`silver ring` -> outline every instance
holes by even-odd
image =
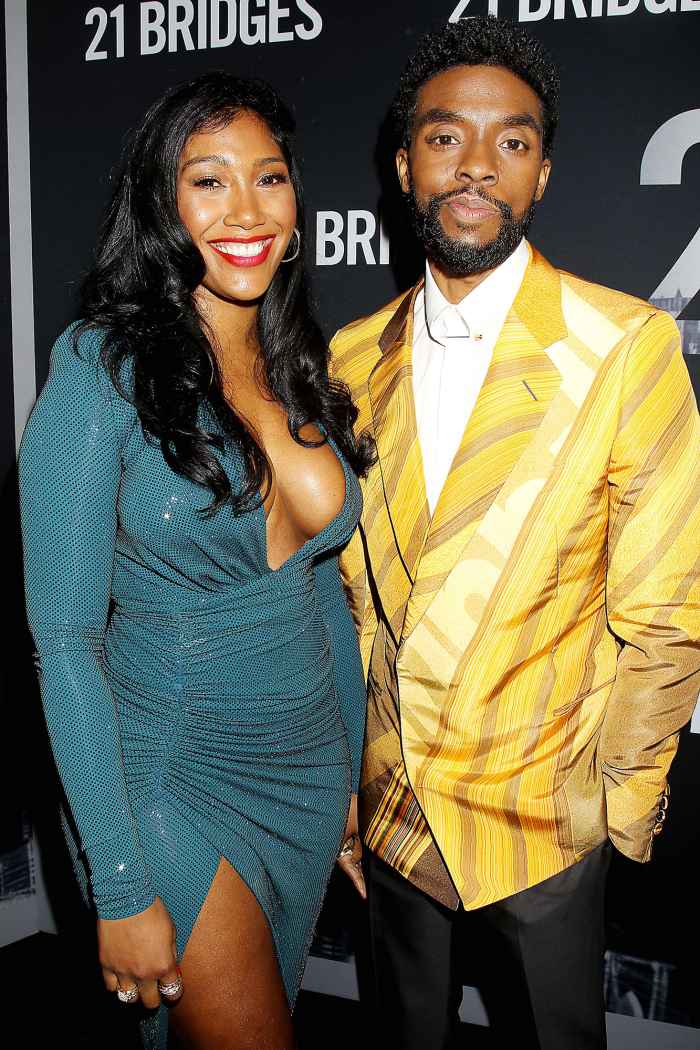
[[[117,988],[117,996],[120,1002],[125,1003],[133,1003],[139,998],[139,990],[137,985],[127,989]]]
[[[165,984],[158,982],[160,994],[168,998],[173,998],[178,996],[182,990],[182,978],[178,977],[176,980]]]

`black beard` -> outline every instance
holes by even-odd
[[[464,277],[494,269],[509,257],[527,233],[535,213],[537,201],[533,198],[525,212],[519,219],[515,219],[510,206],[473,186],[431,196],[424,206],[419,204],[412,185],[406,197],[414,230],[428,257],[449,277]],[[466,193],[478,197],[498,209],[501,215],[501,221],[497,237],[482,245],[465,243],[458,239],[452,239],[444,231],[439,214],[441,205],[446,201]]]

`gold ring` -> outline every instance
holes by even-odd
[[[351,856],[354,850],[356,836],[352,833],[344,842],[338,856],[340,858]]]

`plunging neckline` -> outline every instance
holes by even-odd
[[[270,567],[267,528],[267,517],[262,498],[257,505],[255,513],[261,517],[260,523],[262,538],[262,551],[265,566],[269,575],[274,575],[283,571],[312,544],[324,537],[333,526],[338,522],[345,510],[349,494],[350,469],[341,455],[335,442],[320,422],[314,421],[339,462],[343,471],[345,488],[343,499],[338,511],[330,521],[317,533],[305,540],[303,544],[294,551],[276,568]]]

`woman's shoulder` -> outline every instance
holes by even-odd
[[[112,379],[112,372],[109,366],[109,355],[106,351],[109,334],[108,328],[79,320],[68,325],[55,341],[50,356],[50,374],[68,372],[77,382],[82,378],[83,382],[92,385],[96,383],[104,388],[110,395],[118,393]],[[129,386],[130,362],[122,361],[119,367],[119,382],[126,390]]]
[[[56,450],[71,450],[71,456],[80,445],[101,448],[104,441],[122,440],[122,436],[128,433],[128,405],[122,401],[126,410],[117,411],[118,396],[107,369],[102,361],[105,332],[84,328],[77,322],[68,326],[55,341],[50,356],[48,375],[23,432],[20,454],[21,471],[29,469],[31,463],[45,464],[48,448]]]
[[[106,329],[89,326],[80,320],[72,323],[63,330],[54,343],[49,357],[50,374],[67,371],[85,374],[86,379],[92,374],[97,375],[97,371],[103,364],[102,358],[107,335]]]
[[[115,423],[126,426],[132,423],[135,412],[131,399],[132,381],[132,364],[130,359],[121,360],[115,372],[106,353],[109,329],[77,320],[71,324],[59,335],[51,351],[48,378],[39,400],[52,399],[61,402],[69,399],[74,406],[80,403],[88,404],[97,399],[108,404]],[[119,379],[115,383],[115,373]]]

